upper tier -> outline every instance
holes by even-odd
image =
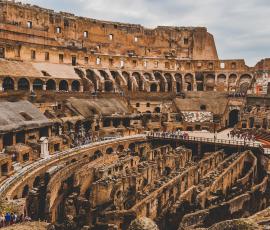
[[[13,42],[31,45],[45,46],[49,48],[62,48],[67,47],[72,48],[73,51],[80,50],[93,53],[94,52],[111,55],[125,55],[155,57],[170,57],[183,59],[206,60],[217,60],[218,57],[213,36],[203,27],[158,27],[154,29],[147,29],[140,25],[128,24],[95,20],[93,19],[74,16],[73,14],[61,12],[59,13],[46,9],[35,6],[8,1],[0,0],[0,31],[5,33],[0,33],[0,41],[12,43]]]

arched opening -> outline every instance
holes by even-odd
[[[212,74],[208,74],[206,77],[206,81],[205,83],[206,87],[206,91],[214,91],[215,83],[215,76]]]
[[[35,79],[33,83],[33,90],[43,90],[43,84],[42,80],[38,79]]]
[[[37,176],[34,181],[33,183],[33,187],[36,188],[40,185],[40,178],[41,177]]]
[[[235,87],[237,79],[237,75],[235,74],[231,74],[228,79],[228,90],[230,91],[234,91],[235,89]]]
[[[144,83],[142,79],[140,74],[136,72],[135,71],[132,75],[136,80],[138,86],[138,90],[141,91],[142,91],[144,87]]]
[[[125,79],[127,83],[128,91],[132,91],[132,83],[130,77],[130,76],[127,72],[123,72],[122,74]]]
[[[223,92],[226,88],[226,75],[222,74],[220,74],[219,76],[218,74],[217,81],[217,86],[219,91],[222,90]]]
[[[68,85],[67,81],[63,80],[61,80],[59,84],[59,90],[62,91],[68,91]]]
[[[176,91],[177,93],[181,92],[181,83],[177,82],[176,83]]]
[[[180,74],[175,74],[176,86],[176,92],[178,93],[182,91],[182,75]]]
[[[197,91],[204,91],[204,84],[201,82],[197,82]]]
[[[249,120],[249,128],[253,128],[254,126],[254,117],[250,117]]]
[[[80,82],[76,80],[75,79],[72,83],[72,91],[78,92],[79,90],[80,92]]]
[[[28,80],[25,78],[21,78],[20,80],[19,78],[18,85],[18,90],[27,91],[30,89],[30,85]]]
[[[239,119],[239,110],[235,109],[231,111],[230,110],[229,117],[229,127],[233,127],[238,123]]]
[[[54,80],[51,79],[47,81],[46,84],[46,90],[56,90],[56,84]]]
[[[156,80],[159,81],[160,91],[161,92],[165,92],[166,84],[165,76],[164,78],[161,73],[157,72],[155,72],[154,75]]]
[[[173,88],[173,78],[171,74],[167,73],[163,76],[166,78],[167,84],[167,90],[168,92],[172,92]]]
[[[22,192],[22,198],[26,198],[29,192],[29,186],[27,185],[25,185]]]
[[[108,74],[107,72],[103,70],[99,70],[99,71],[101,75],[104,79],[105,80],[104,84],[104,88],[105,92],[112,92],[114,88],[114,83],[112,79]]]
[[[104,88],[105,92],[112,92],[113,90],[113,85],[112,81],[108,80],[106,80],[105,83]]]
[[[4,77],[3,84],[2,86],[4,91],[14,90],[14,80],[12,78],[8,77],[6,77],[5,79]]]
[[[106,149],[106,154],[112,154],[114,152],[113,148],[109,147],[111,148]]]
[[[132,153],[135,152],[135,145],[136,144],[132,143],[128,145],[130,146],[128,147]]]
[[[86,77],[91,81],[94,86],[94,90],[97,91],[99,89],[98,84],[98,83],[95,73],[91,70],[87,69],[89,70],[86,70]]]
[[[160,113],[161,111],[160,107],[157,107],[154,109],[155,113]]]
[[[157,86],[154,82],[153,84],[151,84],[150,88],[150,92],[157,92]]]
[[[186,74],[184,80],[185,78],[186,87],[187,91],[192,91],[193,89],[193,82],[194,84],[193,75],[191,74]]]
[[[187,91],[192,91],[192,84],[189,82],[185,83],[187,84]]]
[[[123,152],[124,148],[124,146],[123,145],[119,145],[117,148],[117,152],[121,152],[119,153]]]

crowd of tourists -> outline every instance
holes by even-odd
[[[250,142],[254,142],[256,141],[256,137],[253,131],[252,130],[248,130],[235,129],[231,130],[227,135],[229,139],[230,138],[234,140],[242,140]]]
[[[176,131],[160,132],[154,132],[152,131],[148,133],[149,136],[156,137],[169,138],[173,138],[188,139],[189,138],[189,134],[187,132],[183,132],[183,131],[178,130]]]
[[[7,212],[5,213],[0,213],[0,228],[8,226],[15,224],[24,222],[31,221],[31,218],[27,216],[22,215],[24,214],[18,215],[15,213],[11,212]]]
[[[230,92],[228,96],[231,97],[246,97],[246,93],[240,92],[231,92],[231,94]]]

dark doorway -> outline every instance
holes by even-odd
[[[239,110],[235,109],[233,110],[229,113],[229,127],[233,127],[238,123],[239,119]]]
[[[6,133],[8,134],[4,134],[3,139],[3,145],[4,147],[8,146],[12,146],[13,144],[13,134],[11,133]]]
[[[60,80],[59,86],[59,90],[62,91],[68,91],[68,85],[67,81],[63,80],[61,82]]]
[[[153,92],[157,92],[157,85],[156,84],[152,84],[150,87],[150,91]]]
[[[4,77],[3,84],[3,90],[6,91],[10,90],[14,90],[14,80],[12,78],[8,77],[6,77],[5,79]]]
[[[176,90],[177,92],[181,92],[181,85],[178,81],[176,84]]]
[[[30,85],[28,80],[24,78],[21,78],[18,82],[18,90],[27,91],[30,89]]]
[[[197,91],[204,91],[204,86],[202,82],[197,82]]]
[[[72,65],[74,66],[78,65],[77,64],[76,56],[72,56]]]
[[[192,84],[189,82],[185,83],[187,84],[187,91],[192,91]]]
[[[48,80],[46,84],[46,89],[49,90],[56,90],[56,84],[54,80]]]

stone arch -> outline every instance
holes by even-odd
[[[229,122],[228,126],[230,127],[234,127],[239,121],[239,110],[237,109],[233,109],[235,110],[230,111],[229,116]]]
[[[205,79],[205,83],[206,91],[214,91],[215,85],[215,75],[213,74],[207,74]]]
[[[27,91],[30,89],[30,84],[28,79],[24,78],[20,78],[18,81],[18,90]]]
[[[114,151],[112,147],[110,147],[106,149],[106,154],[110,154],[109,155],[113,153]]]
[[[185,78],[186,89],[187,91],[191,91],[193,90],[194,78],[192,74],[189,73],[185,75],[184,80]]]
[[[199,72],[198,71],[195,75],[195,78],[197,87],[197,91],[204,91],[204,77],[203,73]]]
[[[68,82],[65,80],[61,80],[59,83],[59,90],[62,91],[68,91]]]
[[[130,76],[130,74],[126,72],[122,72],[122,74],[125,79],[127,83],[128,91],[132,91],[133,87],[132,86],[132,82]]]
[[[247,93],[248,90],[251,83],[252,77],[252,76],[248,74],[244,74],[240,76],[239,83],[239,92],[243,93]]]
[[[56,90],[56,82],[53,80],[51,79],[47,81],[46,84],[46,90]]]
[[[183,90],[182,86],[183,88],[182,81],[182,75],[178,73],[175,74],[176,88],[176,92],[178,93],[182,91]]]
[[[169,73],[165,73],[164,76],[166,78],[167,84],[167,90],[168,92],[172,92],[173,90],[173,83],[175,80],[173,76]]]
[[[157,92],[157,84],[156,83],[152,83],[150,86],[150,92]]]
[[[76,91],[76,92],[80,91],[80,82],[78,80],[74,80],[72,83],[71,87],[72,89],[72,91]]]
[[[100,150],[96,150],[93,155],[90,156],[90,160],[93,161],[91,160],[95,160],[103,156],[102,152]]]
[[[219,74],[217,77],[217,84],[222,84],[222,85],[226,84],[226,75],[224,74]]]
[[[165,92],[166,90],[166,83],[167,85],[166,79],[160,72],[155,72],[155,74],[154,72],[155,80],[159,82],[160,90],[160,92]]]
[[[14,90],[15,89],[14,85],[15,87],[14,80],[10,77],[5,77],[3,80],[3,84],[2,86],[4,91]]]
[[[99,71],[101,75],[104,79],[105,80],[104,84],[104,88],[105,92],[112,92],[114,89],[114,83],[108,74],[109,73],[107,73],[103,70],[99,70]]]
[[[43,90],[43,81],[40,79],[35,79],[33,82],[33,90]]]
[[[154,79],[152,75],[153,74],[151,74],[147,72],[143,73],[144,78],[149,81],[154,81]]]
[[[237,79],[237,75],[235,74],[230,74],[228,78],[228,90],[230,91],[234,91],[232,90],[236,88],[235,87]]]
[[[99,85],[98,87],[99,82],[96,75],[93,70],[87,69],[86,72],[86,76],[93,84],[95,92],[96,91],[99,89]]]
[[[128,85],[127,84],[127,82],[123,76],[117,71],[111,71],[111,74],[115,81],[118,86]]]
[[[140,73],[136,72],[133,72],[132,75],[136,80],[138,86],[138,90],[141,91],[143,91],[144,85],[144,83]]]
[[[22,194],[22,198],[26,198],[28,196],[29,190],[29,185],[25,185],[23,188]]]

